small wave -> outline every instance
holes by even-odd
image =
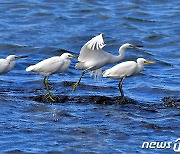
[[[28,45],[14,44],[0,44],[0,48],[8,49],[12,49],[21,48],[30,47]]]
[[[155,22],[157,21],[143,19],[132,17],[124,17],[125,20],[134,21],[140,22],[144,22],[149,23]]]
[[[157,130],[159,131],[164,130],[170,130],[179,129],[177,127],[167,126],[162,126],[155,124],[142,121],[141,124],[147,128]]]

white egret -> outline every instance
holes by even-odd
[[[103,34],[100,34],[93,38],[89,41],[81,48],[79,57],[78,58],[78,62],[75,67],[77,69],[83,69],[83,70],[78,81],[73,85],[73,89],[72,91],[73,93],[79,84],[83,75],[85,74],[85,72],[89,71],[91,72],[95,70],[95,76],[101,74],[102,76],[102,67],[110,63],[114,63],[118,62],[124,58],[125,54],[125,50],[128,48],[132,48],[143,47],[141,46],[135,46],[128,43],[127,43],[123,45],[119,48],[119,55],[116,56],[106,52],[102,49],[105,45],[103,38]]]
[[[10,55],[8,56],[4,59],[0,59],[0,74],[3,74],[8,72],[12,70],[14,67],[16,63],[16,60],[21,58],[25,58],[28,56],[22,56]]]
[[[137,61],[138,62],[133,61],[129,61],[123,62],[112,67],[113,68],[108,69],[103,72],[103,77],[113,78],[117,78],[121,79],[118,85],[123,101],[124,99],[124,93],[122,89],[122,85],[125,78],[139,73],[140,72],[144,69],[144,64],[154,64],[154,62],[148,61],[146,59],[142,58],[138,58]]]
[[[77,58],[77,56],[75,56],[69,53],[64,53],[60,56],[55,56],[44,60],[34,65],[32,65],[26,68],[26,71],[31,71],[41,75],[45,76],[44,79],[44,83],[47,93],[47,98],[50,98],[51,101],[55,101],[54,96],[50,94],[48,83],[48,78],[51,74],[55,74],[60,73],[66,71],[69,67],[71,62],[70,58]]]

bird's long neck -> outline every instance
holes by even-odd
[[[144,69],[144,61],[143,63],[139,62],[137,62],[137,68],[135,74],[139,73],[140,72]]]
[[[110,63],[114,63],[118,62],[124,58],[125,54],[125,48],[121,48],[120,46],[119,51],[119,55],[115,56],[116,55],[111,55],[110,59]]]
[[[5,59],[7,60],[9,64],[7,70],[8,73],[11,69],[13,69],[16,63],[15,60],[13,60]]]

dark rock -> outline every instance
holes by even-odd
[[[162,100],[164,105],[167,107],[171,107],[180,109],[180,99],[173,97],[164,97]]]
[[[55,99],[54,103],[67,103],[65,102],[72,103],[88,103],[101,104],[105,105],[122,104],[135,104],[136,102],[135,100],[127,98],[122,99],[121,97],[115,97],[99,96],[65,96],[61,95],[63,96],[57,96]],[[53,103],[52,101],[44,96],[41,95],[39,96],[32,97],[33,100],[39,102],[49,103]]]

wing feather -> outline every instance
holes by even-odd
[[[121,78],[125,76],[129,76],[134,74],[136,70],[137,66],[137,63],[133,61],[128,61],[126,62],[125,62],[118,64],[111,68],[106,70],[106,71],[103,72],[103,77],[117,78]]]
[[[58,56],[54,56],[56,57],[52,57],[44,60],[40,62],[35,65],[34,64],[34,68],[33,71],[43,75],[57,73],[55,72],[59,70],[59,67],[60,69],[63,65],[63,60]]]
[[[0,74],[5,73],[9,65],[8,61],[5,59],[0,59]]]
[[[94,59],[96,57],[98,56],[96,55],[104,54],[104,51],[102,49],[105,45],[103,38],[103,35],[101,34],[93,38],[84,45],[81,49],[80,54],[78,58],[78,60],[82,62],[86,62],[87,60]]]

